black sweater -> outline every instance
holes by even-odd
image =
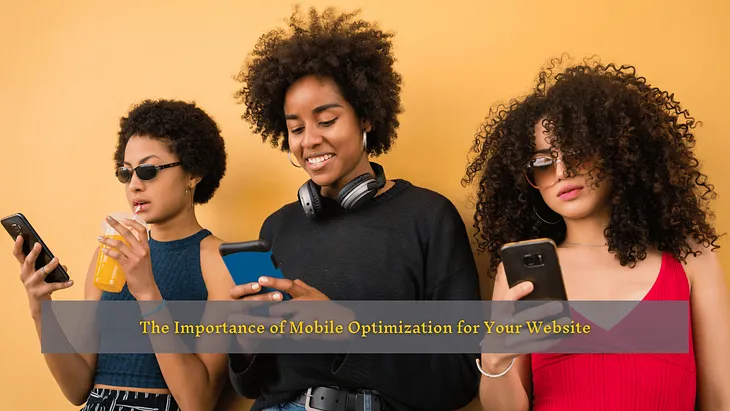
[[[311,220],[306,218],[298,202],[288,204],[267,218],[259,235],[270,242],[287,278],[301,280],[325,294],[332,300],[480,300],[478,274],[464,223],[453,204],[442,195],[413,185],[404,180],[395,180],[395,185],[357,211],[344,211],[333,201],[326,198],[325,205],[328,215],[325,219]],[[378,391],[386,404],[395,410],[453,410],[465,406],[477,395],[480,376],[474,362],[475,354],[258,354],[249,363],[244,355],[232,354],[230,358],[230,373],[233,384],[240,395],[256,399],[252,411],[292,400],[309,387],[332,386],[348,389],[368,389]]]

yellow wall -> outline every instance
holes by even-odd
[[[285,156],[263,144],[239,118],[243,108],[233,103],[232,95],[237,85],[232,78],[259,35],[290,15],[290,1],[139,1],[45,0],[41,2],[2,1],[0,19],[0,141],[0,216],[23,211],[78,282],[73,288],[56,296],[63,299],[82,298],[82,277],[104,213],[126,208],[122,188],[113,176],[111,159],[119,117],[133,102],[150,96],[196,100],[220,122],[231,160],[217,197],[198,211],[201,222],[225,240],[247,240],[257,235],[262,219],[285,202],[291,201],[306,175],[289,165]],[[580,57],[596,53],[608,60],[634,64],[652,83],[671,90],[702,122],[698,152],[721,197],[715,205],[719,230],[730,230],[730,184],[728,178],[727,97],[730,91],[725,72],[730,62],[729,8],[726,2],[705,0],[691,6],[687,2],[653,1],[496,1],[426,2],[381,0],[337,1],[343,8],[363,7],[365,17],[378,19],[386,28],[396,29],[398,68],[405,79],[401,136],[392,153],[380,160],[389,173],[442,192],[457,204],[466,219],[471,217],[467,194],[459,185],[474,131],[492,103],[525,92],[545,59],[565,51]],[[46,369],[28,313],[26,296],[18,279],[18,267],[11,255],[12,241],[4,233],[0,242],[0,296],[5,320],[0,351],[0,396],[4,409],[77,409],[66,402]],[[730,275],[730,253],[720,254],[725,271]],[[323,0],[302,5],[328,5]]]

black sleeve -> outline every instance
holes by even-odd
[[[338,358],[333,365],[333,374],[357,386],[371,387],[403,403],[412,404],[415,409],[440,411],[457,409],[467,406],[478,394],[480,376],[475,363],[478,354],[348,354]],[[464,223],[453,204],[447,200],[430,222],[425,272],[426,298],[432,300],[480,300],[479,280],[475,262]]]
[[[261,373],[257,371],[260,360],[256,354],[249,360],[245,354],[229,354],[229,375],[232,385],[237,393],[241,396],[251,399],[257,399],[261,394],[260,375]]]
[[[261,394],[261,385],[264,375],[261,356],[256,354],[249,358],[247,354],[229,354],[229,376],[232,384],[238,394],[247,398],[254,399],[258,398]],[[259,239],[264,239],[271,243],[273,230],[272,227],[272,216],[269,216],[262,225],[259,235]]]
[[[425,254],[425,300],[481,300],[478,272],[465,225],[455,206],[449,200],[445,199],[440,209],[428,221],[428,242]]]

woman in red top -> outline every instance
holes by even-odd
[[[730,410],[730,298],[716,250],[718,235],[712,226],[708,203],[715,195],[693,152],[695,121],[670,94],[649,85],[632,67],[586,63],[560,71],[557,62],[540,73],[538,84],[528,97],[493,110],[474,142],[475,157],[463,182],[479,181],[479,199],[475,216],[481,250],[489,250],[495,280],[493,300],[519,300],[534,288],[528,282],[508,288],[498,250],[507,242],[544,237],[552,238],[556,244],[569,300],[688,300],[691,308],[690,349],[688,354],[482,354],[479,366],[483,373],[479,396],[485,410],[583,411],[598,410],[622,411],[627,410],[655,411],[688,410]]]

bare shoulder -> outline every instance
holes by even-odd
[[[216,236],[212,234],[206,237],[202,240],[200,245],[201,247],[201,255],[205,254],[207,256],[211,254],[219,256],[218,248],[224,241]]]
[[[719,250],[714,250],[710,247],[690,241],[690,245],[694,254],[689,254],[686,258],[685,270],[689,279],[691,284],[712,282],[711,283],[725,282],[724,276],[719,257]]]
[[[219,252],[219,246],[225,241],[211,234],[202,240],[200,245],[201,261],[201,267],[205,283],[208,290],[209,299],[230,299],[230,291],[235,285],[227,269]]]

